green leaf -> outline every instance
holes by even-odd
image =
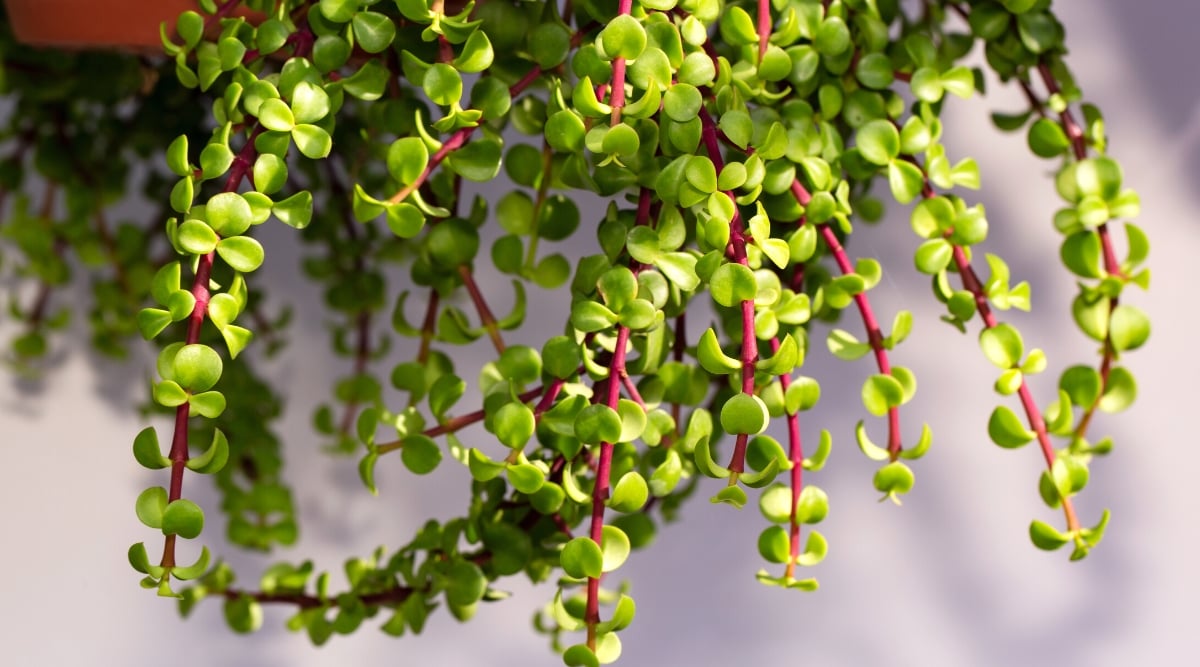
[[[797,558],[797,564],[807,567],[819,564],[826,556],[828,549],[828,544],[822,533],[812,529],[806,542],[804,550]]]
[[[1039,157],[1048,158],[1058,157],[1068,150],[1070,146],[1070,142],[1066,134],[1058,123],[1048,118],[1040,118],[1030,126],[1027,141],[1032,152]]]
[[[189,458],[186,464],[187,468],[201,474],[213,474],[223,469],[229,458],[229,448],[227,439],[220,429],[215,429],[212,443],[202,455]]]
[[[572,305],[571,314],[571,325],[580,331],[587,333],[605,330],[618,322],[618,316],[603,305],[594,301],[585,299],[577,301]]]
[[[562,655],[564,663],[568,667],[599,667],[600,663],[594,652],[585,644],[577,644],[567,648]]]
[[[802,465],[805,470],[814,471],[822,470],[831,450],[832,440],[830,433],[823,429],[820,433],[817,450],[811,455],[802,460]]]
[[[828,515],[828,496],[821,488],[811,485],[807,485],[801,491],[795,507],[795,521],[802,524],[815,524],[820,522]]]
[[[822,56],[830,57],[840,55],[850,47],[851,41],[851,33],[844,20],[836,16],[829,16],[820,24],[813,39],[813,45]]]
[[[577,537],[566,543],[560,554],[560,563],[567,574],[575,578],[599,578],[603,572],[603,553],[600,546],[594,541],[587,537]]]
[[[738,393],[729,398],[722,407],[720,415],[720,422],[726,433],[733,434],[744,434],[755,435],[763,432],[767,427],[770,417],[765,403],[758,397],[752,394]]]
[[[524,447],[534,432],[536,425],[533,410],[523,403],[517,402],[511,402],[502,406],[492,418],[493,425],[497,439],[506,446],[512,449],[520,449]]]
[[[167,150],[167,164],[169,169],[178,176],[183,177],[190,177],[192,174],[192,169],[188,159],[188,140],[187,135],[180,135],[170,144]]]
[[[870,413],[876,416],[886,415],[890,409],[899,406],[904,400],[904,391],[902,386],[893,376],[882,374],[874,374],[867,378],[860,393],[864,405]]]
[[[826,337],[827,346],[831,353],[840,359],[850,361],[858,359],[870,352],[872,348],[870,344],[861,342],[854,336],[848,332],[840,329],[832,329]]]
[[[440,447],[430,438],[422,434],[414,434],[406,437],[402,440],[401,453],[401,459],[406,468],[418,475],[424,475],[433,471],[441,463],[442,455]]]
[[[790,561],[790,538],[787,530],[781,526],[774,525],[768,527],[760,534],[757,545],[760,555],[769,562],[776,563],[784,563]]]
[[[932,436],[931,431],[928,425],[923,425],[922,432],[917,444],[906,449],[901,450],[900,455],[904,459],[915,460],[921,458],[928,450],[932,441]]]
[[[478,449],[472,448],[469,452],[468,465],[472,478],[478,481],[485,482],[495,478],[507,468],[504,464],[494,462],[490,459]]]
[[[739,486],[735,484],[723,488],[709,500],[715,504],[722,503],[730,505],[737,509],[742,509],[748,500],[746,492]]]
[[[585,444],[594,445],[603,442],[613,443],[619,441],[622,429],[621,418],[616,411],[604,404],[592,404],[582,409],[575,418],[574,429],[576,437]]]
[[[552,148],[561,152],[574,153],[583,149],[586,130],[583,121],[573,112],[569,110],[560,110],[551,115],[548,119],[544,127],[545,138]]]
[[[230,628],[241,634],[247,634],[255,631],[262,626],[262,606],[247,595],[242,595],[232,599],[226,599],[223,609],[225,619]]]
[[[857,424],[855,430],[856,440],[859,447],[863,454],[872,460],[879,461],[884,461],[890,459],[890,454],[886,449],[879,447],[873,443],[867,435],[864,422],[860,420]]]
[[[622,421],[622,430],[617,442],[631,442],[641,437],[646,427],[647,417],[645,410],[636,402],[623,398],[618,401],[618,413]]]
[[[146,427],[136,436],[133,445],[134,457],[142,466],[152,470],[161,469],[171,465],[170,459],[162,454],[156,431],[153,427]]]
[[[307,124],[298,124],[291,131],[291,137],[302,154],[311,159],[321,159],[327,157],[332,149],[332,138],[326,130],[315,125]]]
[[[953,259],[953,245],[944,238],[934,238],[921,243],[914,255],[914,263],[918,271],[930,275],[937,275],[948,267]]]
[[[747,267],[737,263],[722,263],[710,277],[710,290],[714,301],[723,306],[728,307],[739,305],[744,301],[753,301],[757,295],[757,281],[752,271]]]
[[[897,129],[890,121],[881,119],[871,121],[858,128],[856,136],[856,145],[865,159],[873,164],[881,166],[889,164],[899,155],[900,147],[900,135]]]
[[[177,242],[184,251],[196,255],[206,255],[215,249],[219,239],[215,231],[208,225],[197,220],[187,220],[177,229]]]
[[[676,449],[671,449],[667,451],[665,460],[654,471],[649,482],[649,489],[654,496],[661,497],[669,494],[675,489],[682,476],[683,469],[681,459]]]
[[[894,80],[894,69],[890,58],[885,53],[871,53],[862,57],[858,63],[855,74],[860,83],[869,88],[877,90],[885,90],[891,86]]]
[[[756,364],[756,370],[771,375],[790,375],[800,360],[800,352],[799,347],[791,334],[786,334],[776,353],[767,359],[760,359]]]
[[[535,27],[529,36],[528,45],[530,52],[535,62],[545,70],[556,67],[565,61],[571,49],[570,39],[571,35],[568,29],[560,23],[552,22],[545,22]],[[481,29],[477,34],[484,34]]]
[[[712,459],[709,443],[709,437],[706,435],[695,442],[693,452],[693,459],[696,466],[700,473],[706,476],[714,478],[724,478],[730,476],[730,470],[719,465]]]
[[[529,495],[538,492],[546,483],[546,477],[544,472],[536,466],[526,463],[509,464],[506,469],[508,479],[513,488],[519,492]]]
[[[1097,234],[1085,230],[1073,233],[1066,237],[1060,249],[1060,257],[1064,265],[1076,275],[1087,278],[1101,278],[1104,274],[1102,266],[1102,249],[1101,242]]]
[[[979,341],[984,354],[995,366],[1004,370],[1017,367],[1024,355],[1023,341],[1018,330],[1006,323],[1000,323],[993,327],[985,329],[980,333]]]
[[[899,160],[892,160],[888,165],[888,173],[889,185],[894,198],[901,204],[907,204],[920,195],[924,186],[924,177],[919,167],[908,162]]]
[[[477,139],[454,152],[446,159],[446,163],[457,173],[469,180],[480,182],[485,182],[494,178],[499,171],[501,165],[502,151],[499,141]]]
[[[281,221],[288,226],[298,229],[305,229],[312,219],[313,209],[313,198],[311,192],[306,190],[297,193],[283,200],[274,203],[270,211]]]
[[[403,184],[408,185],[416,182],[424,172],[428,164],[429,156],[428,150],[423,140],[418,137],[404,137],[393,142],[388,150],[386,162],[388,171],[394,179]]]
[[[167,491],[161,487],[151,487],[146,489],[138,496],[135,506],[135,511],[138,518],[143,524],[153,529],[158,529],[162,528],[163,517],[167,504]]]
[[[666,252],[658,255],[654,262],[655,267],[669,280],[682,290],[689,291],[693,290],[699,285],[700,280],[696,272],[696,257],[690,253],[682,252]]]
[[[255,161],[252,173],[252,179],[256,191],[265,194],[272,194],[283,188],[288,178],[288,170],[286,162],[277,155],[270,153],[261,153]]]
[[[645,30],[639,21],[629,14],[623,14],[611,19],[597,37],[596,42],[602,48],[605,55],[610,59],[620,57],[629,60],[636,59],[645,48],[647,39]]]
[[[296,120],[291,108],[280,98],[271,98],[263,101],[258,111],[259,120],[263,127],[269,130],[281,132],[290,132],[296,124]]]
[[[1030,537],[1035,546],[1042,550],[1053,551],[1061,547],[1071,540],[1069,537],[1059,532],[1051,526],[1035,519],[1031,524],[1029,530]]]
[[[885,494],[885,498],[890,499],[899,504],[898,495],[909,492],[914,484],[914,476],[910,468],[902,462],[896,461],[884,466],[877,471],[874,477],[873,483],[876,489]]]
[[[1004,406],[996,406],[989,419],[988,432],[993,442],[1002,447],[1011,449],[1020,447],[1031,441],[1037,435],[1032,431],[1028,430],[1013,411]]]
[[[293,113],[295,124],[310,124],[322,120],[331,112],[331,102],[329,96],[323,88],[308,81],[301,81],[296,84],[291,94],[291,109]]]
[[[208,200],[205,210],[208,225],[222,237],[230,237],[242,234],[251,226],[253,217],[250,205],[242,196],[236,193],[222,193],[214,196]]]
[[[649,488],[646,481],[642,475],[635,471],[630,471],[621,477],[613,489],[612,494],[607,502],[608,506],[617,511],[626,513],[640,511],[645,505],[649,496]]]
[[[163,568],[159,566],[151,565],[144,543],[139,542],[131,545],[127,553],[129,563],[136,571],[156,577],[161,577]]]
[[[189,416],[201,416],[212,419],[218,417],[224,412],[226,405],[226,399],[222,393],[215,391],[210,391],[193,394],[188,398],[189,410]]]
[[[396,29],[392,19],[383,14],[370,11],[361,11],[354,14],[351,24],[359,47],[368,53],[380,53],[390,46],[396,34]],[[480,35],[483,31],[478,31]]]
[[[234,160],[234,154],[226,144],[213,142],[207,145],[202,151],[200,157],[200,163],[202,171],[202,179],[213,179],[227,172]]]
[[[188,393],[177,383],[169,380],[158,383],[153,386],[153,397],[156,402],[166,407],[176,407],[186,403],[188,399]]]
[[[703,102],[702,94],[695,86],[685,83],[677,83],[667,89],[663,97],[663,111],[671,119],[678,122],[686,122],[697,117]],[[712,191],[701,188],[702,191]]]
[[[1133,375],[1125,367],[1113,367],[1111,371],[1102,396],[1098,404],[1099,409],[1105,412],[1113,413],[1122,411],[1130,406],[1137,397],[1137,386]]]
[[[178,384],[194,393],[206,391],[214,386],[222,374],[223,366],[220,356],[210,347],[200,344],[189,344],[181,347],[175,355],[173,361],[174,379]]]
[[[204,521],[203,511],[192,501],[185,499],[178,499],[166,505],[163,512],[161,530],[166,535],[174,534],[186,539],[192,539],[196,537],[202,532]]]
[[[1150,335],[1150,324],[1148,316],[1141,310],[1133,306],[1122,304],[1113,309],[1109,325],[1109,337],[1114,348],[1118,351],[1126,351],[1135,349],[1143,345]]]
[[[152,308],[146,308],[139,311],[136,317],[139,330],[145,340],[150,340],[155,337],[174,321],[171,313],[164,310]]]
[[[263,247],[255,238],[244,236],[236,236],[223,239],[216,246],[217,254],[234,270],[244,273],[249,273],[260,267],[265,258]]]
[[[220,329],[220,333],[226,344],[230,354],[231,359],[237,357],[250,341],[253,336],[252,332],[242,327],[234,325],[229,325]]]
[[[790,522],[792,507],[792,490],[781,484],[774,484],[768,488],[760,495],[759,508],[764,517],[769,521],[780,524]]]
[[[388,227],[395,235],[401,238],[414,238],[425,225],[426,218],[419,208],[411,204],[400,202],[402,203],[391,204],[386,207],[386,219]]]

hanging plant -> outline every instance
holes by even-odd
[[[869,299],[885,268],[854,250],[891,200],[906,208],[915,235],[912,265],[888,269],[924,273],[949,325],[977,337],[1000,400],[979,433],[1003,448],[1033,447],[1045,466],[1038,489],[1050,512],[1029,524],[1033,545],[1084,559],[1103,537],[1109,513],[1080,517],[1074,502],[1089,480],[1090,462],[1113,444],[1092,432],[1097,412],[1121,412],[1137,395],[1133,376],[1122,362],[1149,337],[1149,320],[1124,291],[1148,283],[1146,236],[1132,223],[1140,204],[1107,151],[1103,117],[1083,96],[1065,62],[1064,30],[1045,0],[928,1],[912,12],[893,0],[642,0],[445,4],[440,0],[205,0],[163,30],[169,72],[203,98],[210,117],[168,140],[165,237],[172,253],[142,284],[155,303],[135,316],[141,335],[162,344],[151,395],[175,417],[173,430],[146,427],[133,441],[136,460],[164,477],[137,497],[137,517],[164,540],[135,543],[128,557],[147,587],[180,599],[184,614],[211,597],[223,601],[230,626],[243,633],[261,625],[263,604],[292,607],[291,627],[319,644],[375,618],[387,633],[419,632],[437,606],[465,621],[480,604],[501,599],[495,583],[511,575],[556,582],[557,591],[535,623],[570,666],[616,661],[635,608],[618,570],[695,493],[734,510],[755,503],[762,517],[760,583],[803,591],[818,588],[808,569],[826,557],[827,494],[812,482],[838,438],[876,462],[874,492],[899,504],[932,442],[931,429],[904,416],[918,381],[902,360],[914,318],[906,309],[882,318]],[[267,259],[255,228],[278,221],[295,228],[310,248],[304,271],[325,289],[326,305],[340,321],[332,344],[354,366],[313,421],[332,450],[357,454],[363,484],[374,494],[376,467],[400,465],[421,476],[442,465],[465,466],[474,480],[455,519],[428,522],[412,539],[347,561],[348,588],[335,591],[311,563],[275,565],[249,584],[203,549],[196,563],[177,560],[178,542],[202,536],[205,511],[188,497],[196,474],[217,474],[233,541],[259,550],[295,541],[297,526],[277,447],[255,448],[278,404],[244,361],[279,333],[258,311],[254,274]],[[974,159],[942,141],[942,107],[982,90],[985,69],[1024,92],[1028,108],[993,116],[1000,130],[1025,132],[1032,154],[1052,166],[1063,207],[1046,215],[1062,235],[1061,261],[1079,291],[1070,308],[1092,359],[1065,366],[1051,395],[1036,397],[1028,379],[1050,368],[1049,360],[1003,315],[1030,308],[1031,288],[988,248],[989,220],[971,193],[983,182]],[[873,357],[876,371],[861,380],[864,417],[851,434],[821,430],[821,379],[805,375],[806,359],[826,351],[843,360]],[[553,319],[526,322],[526,300],[546,291],[570,294],[570,308]],[[480,340],[495,349],[482,368],[461,368],[459,347]],[[512,309],[495,309],[480,282],[509,279]],[[464,183],[506,179],[498,197],[470,196]],[[576,198],[598,196],[607,203],[600,211]],[[253,24],[236,14],[244,9],[266,16]],[[539,344],[510,344],[515,330]],[[985,63],[965,64],[978,45]]]

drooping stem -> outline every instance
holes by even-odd
[[[1075,160],[1080,161],[1087,159],[1087,146],[1085,133],[1076,120],[1069,106],[1065,106],[1060,114],[1060,123],[1070,142]],[[1096,232],[1100,238],[1105,265],[1105,270],[1112,275],[1118,276],[1122,275],[1119,261],[1116,256],[1106,222],[1097,227]],[[1050,67],[1043,61],[1038,66],[1038,71],[1045,85],[1051,96],[1062,94]]]
[[[800,552],[801,525],[796,519],[796,510],[802,489],[803,452],[798,413],[788,412],[786,416],[789,447],[789,460],[792,465],[790,476],[791,501],[789,519],[789,559],[785,569],[785,578],[794,578],[795,565]],[[785,396],[791,385],[791,375],[785,374],[778,377]],[[775,337],[769,342],[773,354],[777,354],[780,346],[779,338]]]
[[[740,303],[742,334],[740,359],[741,363],[741,392],[752,396],[755,391],[754,374],[758,356],[754,301],[748,298]],[[718,178],[724,168],[724,163],[720,148],[718,129],[707,109],[701,107],[699,114],[702,124],[702,137],[709,159],[713,162]],[[749,267],[746,246],[748,241],[745,228],[736,206],[730,222],[730,234],[729,249],[734,262]],[[729,486],[736,485],[739,474],[745,470],[745,456],[748,440],[748,434],[738,434],[728,468],[732,473],[729,479]],[[732,202],[737,201],[731,192],[723,192]]]
[[[887,349],[884,345],[884,338],[865,291],[854,295],[853,299],[862,318],[869,342],[874,354],[879,373],[890,376],[892,371]],[[853,273],[854,269],[847,254],[829,225],[818,225],[819,231],[833,255],[836,262],[843,274]],[[888,441],[888,451],[892,461],[897,460],[902,449],[898,407],[894,406],[888,409],[889,436]]]
[[[592,497],[592,507],[589,536],[598,545],[602,545],[605,503],[610,495],[610,480],[613,443],[601,442],[596,463],[596,477]],[[612,358],[609,367],[609,375],[605,385],[607,392],[604,404],[615,411],[618,406],[620,384],[616,379],[626,372],[625,361],[630,332],[627,326],[619,326]],[[596,648],[597,633],[596,628],[600,621],[599,610],[599,578],[589,577],[587,587],[587,599],[584,619],[587,626],[587,646],[594,652]]]
[[[955,245],[953,249],[953,258],[961,277],[964,288],[973,294],[977,308],[986,328],[994,328],[998,323],[988,303],[986,291],[967,258],[963,247]],[[1047,431],[1045,422],[1028,386],[1028,382],[1023,377],[1018,393],[1019,398],[1030,426],[1034,430],[1048,470],[1052,469],[1055,459],[1055,453]],[[1061,499],[1064,513],[1069,531],[1077,531],[1080,526],[1070,498],[1064,495]]]
[[[189,456],[188,427],[190,405],[186,402],[176,408],[175,422],[172,443],[168,456],[171,462],[171,475],[168,493],[168,503],[181,499],[184,473]],[[188,319],[185,345],[198,343],[203,323],[206,318],[210,296],[209,286],[215,255],[215,250],[198,258],[197,266],[190,291],[195,299],[195,305]],[[248,174],[257,154],[254,140],[262,131],[262,126],[257,126],[252,132],[246,143],[234,160],[224,186],[223,192],[235,192]],[[165,536],[161,566],[167,568],[174,567],[176,535]]]
[[[612,109],[610,121],[610,126],[615,126],[621,122],[621,115],[625,102],[626,59],[619,56],[613,60],[612,69],[609,104]],[[632,0],[619,0],[618,7],[618,16],[625,16],[630,14],[632,9]]]
[[[1087,150],[1086,137],[1082,129],[1075,120],[1071,109],[1065,105],[1059,116],[1060,124],[1071,143],[1073,155],[1078,162],[1087,158]],[[1124,277],[1119,262],[1116,256],[1107,222],[1098,225],[1095,231],[1100,242],[1106,272],[1117,277]],[[1101,396],[1108,387],[1112,364],[1115,358],[1115,349],[1111,341],[1111,325],[1105,337],[1101,361],[1098,370],[1101,382]],[[1091,405],[1086,407],[1074,434],[1077,439],[1084,440],[1092,419],[1099,405],[1099,397]],[[1043,61],[1037,68],[1045,86],[1051,95],[1060,94],[1060,87],[1049,66]],[[1109,297],[1109,313],[1113,312],[1119,304],[1119,296]]]
[[[503,353],[505,349],[505,344],[500,333],[499,325],[491,311],[479,288],[469,267],[465,264],[458,266],[458,272],[480,317],[481,322],[489,336],[497,353]]]

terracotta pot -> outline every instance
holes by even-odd
[[[186,9],[198,10],[197,0],[5,0],[8,16],[16,38],[25,44],[66,48],[116,48],[151,51],[161,51],[159,27],[164,20],[173,28],[175,18]]]

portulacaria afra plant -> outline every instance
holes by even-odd
[[[1039,490],[1049,510],[1028,528],[1034,546],[1083,558],[1101,540],[1109,515],[1078,516],[1073,499],[1088,482],[1090,461],[1112,444],[1092,431],[1095,414],[1125,409],[1137,392],[1123,357],[1148,339],[1148,318],[1126,298],[1126,286],[1146,287],[1147,237],[1129,222],[1140,206],[1107,149],[1102,114],[1084,99],[1064,60],[1064,33],[1047,0],[741,0],[612,0],[446,3],[442,0],[206,0],[162,31],[174,74],[211,116],[168,146],[171,260],[156,266],[148,291],[156,303],[136,316],[142,335],[161,342],[152,398],[176,416],[170,432],[147,428],[134,440],[135,457],[164,478],[137,498],[137,516],[165,540],[134,544],[128,557],[147,587],[181,598],[184,613],[207,598],[220,598],[234,630],[254,630],[267,603],[294,607],[288,626],[321,643],[372,618],[389,634],[417,633],[437,606],[463,620],[500,595],[493,586],[507,576],[557,581],[557,592],[535,622],[570,666],[609,663],[620,654],[619,632],[634,620],[634,603],[619,582],[621,564],[695,493],[735,508],[754,503],[762,514],[760,583],[805,591],[818,586],[806,572],[826,555],[826,539],[814,528],[828,513],[828,498],[809,476],[820,471],[836,436],[879,463],[872,486],[896,503],[914,484],[913,466],[931,445],[931,429],[903,417],[918,383],[902,361],[913,318],[907,310],[881,317],[869,298],[884,269],[854,242],[894,199],[912,221],[914,260],[888,270],[925,273],[948,324],[978,339],[1000,398],[978,438],[1045,460]],[[278,411],[278,402],[244,362],[274,330],[256,308],[255,274],[265,259],[255,228],[274,219],[298,229],[310,250],[303,269],[325,289],[326,305],[339,322],[332,342],[352,367],[314,418],[319,437],[335,450],[359,455],[362,481],[374,493],[376,467],[400,465],[421,476],[442,465],[467,466],[473,479],[457,519],[428,522],[414,537],[346,563],[349,588],[334,591],[310,563],[274,565],[249,585],[204,550],[196,563],[177,561],[178,542],[201,536],[205,512],[186,497],[198,474],[218,474],[232,541],[261,550],[296,539],[295,513],[262,419]],[[1079,291],[1071,306],[1083,354],[1077,365],[1059,364],[1057,389],[1036,397],[1027,380],[1051,365],[1003,315],[1030,306],[1030,287],[988,248],[989,221],[972,193],[983,181],[968,147],[942,144],[942,106],[981,92],[985,71],[1023,92],[1027,107],[993,117],[1000,130],[1026,132],[1032,173],[1051,165],[1063,207],[1043,219],[1062,233],[1061,261]],[[863,419],[852,434],[821,431],[820,379],[804,374],[807,357],[828,353],[845,360],[873,357],[876,371],[861,380]],[[526,300],[545,290],[570,293],[570,310],[527,322]],[[512,283],[512,310],[492,308],[479,284],[502,273]],[[487,340],[495,354],[482,368],[462,368],[458,345]],[[508,179],[495,199],[463,196],[463,182]],[[507,344],[516,329],[540,345]]]

